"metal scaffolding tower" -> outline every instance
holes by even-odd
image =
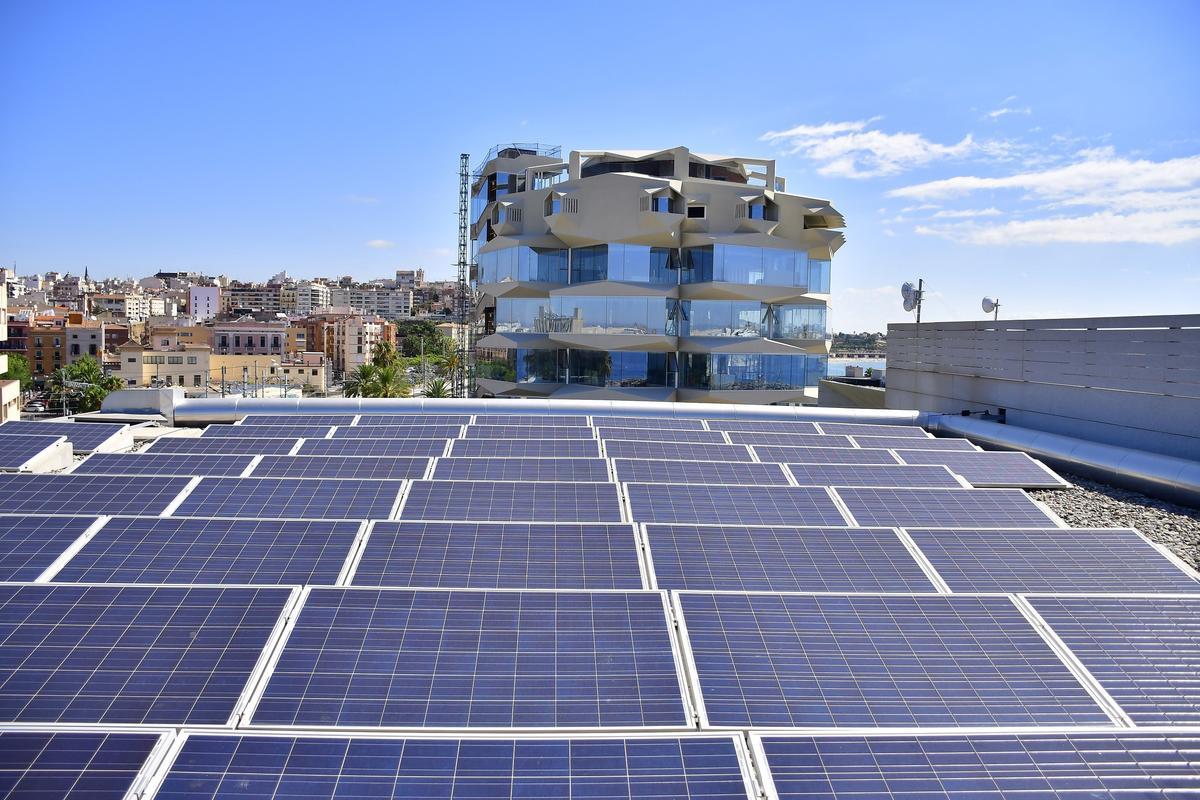
[[[457,343],[458,367],[454,372],[454,397],[469,397],[473,390],[473,346],[472,337],[473,325],[471,321],[473,300],[470,284],[469,236],[470,156],[467,152],[460,154],[459,173],[458,240],[456,315],[457,328],[455,338]]]

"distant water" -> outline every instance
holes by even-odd
[[[886,359],[881,357],[879,358],[828,358],[828,364],[827,375],[831,377],[841,377],[845,375],[845,367],[850,366],[858,366],[864,369],[886,369]]]

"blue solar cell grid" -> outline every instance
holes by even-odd
[[[462,426],[444,425],[374,425],[372,426],[338,427],[333,435],[333,439],[435,439],[458,438],[462,431]]]
[[[605,442],[605,451],[609,458],[712,461],[749,462],[754,460],[748,448],[742,445],[714,444],[701,443],[609,440]]]
[[[184,584],[334,584],[346,562],[361,526],[356,522],[178,519],[170,518],[111,518],[53,578],[57,582]]]
[[[569,439],[565,440],[543,439],[461,439],[453,442],[450,453],[451,457],[522,458],[596,458],[600,456],[599,441],[592,439]]]
[[[859,525],[868,526],[987,528],[1057,528],[1055,521],[1020,489],[925,489],[839,488],[835,489]]]
[[[190,735],[156,796],[157,800],[192,800],[253,793],[255,797],[302,797],[312,800],[343,798],[479,800],[561,798],[604,800],[647,800],[651,798],[702,798],[706,800],[747,800],[750,792],[733,739],[728,737],[641,738],[467,739],[403,739],[389,738],[202,736]]]
[[[570,426],[480,425],[476,424],[466,427],[465,438],[470,439],[516,439],[581,440],[596,438],[594,430],[588,427]]]
[[[307,425],[330,426],[348,426],[354,424],[355,414],[349,413],[345,414],[293,414],[271,415],[248,415],[241,421],[241,426],[284,426]]]
[[[251,473],[251,477],[265,477],[369,479],[403,479],[423,477],[431,459],[416,457],[303,456],[264,456]]]
[[[253,460],[253,455],[224,455],[145,453],[94,453],[77,465],[71,474],[80,475],[92,474],[99,475],[138,475],[224,477],[239,476],[247,469]]]
[[[1200,741],[1193,735],[1120,733],[1028,733],[1020,735],[978,734],[967,736],[899,736],[763,737],[761,743],[777,797],[781,800],[865,800],[869,797],[896,800],[998,800],[1022,798],[1041,800],[1079,800],[1083,798],[1193,798],[1197,793],[1196,765],[1200,762]]]
[[[128,476],[0,474],[0,513],[23,514],[131,514],[154,516],[162,513],[189,483],[187,478]]]
[[[789,464],[788,468],[799,485],[847,487],[913,487],[964,488],[957,478],[944,467],[938,466],[864,465],[828,464]]]
[[[95,522],[96,518],[87,516],[73,517],[67,516],[47,517],[0,516],[0,581],[34,581]]]
[[[718,727],[935,727],[1111,724],[1109,718],[1008,597],[997,596],[937,595],[813,595],[680,593],[679,597],[708,721]]]
[[[820,434],[819,430],[813,423],[800,421],[737,419],[711,419],[706,422],[710,430],[790,434]]]
[[[1014,452],[950,452],[927,450],[908,450],[896,449],[897,454],[906,464],[931,464],[944,465],[976,487],[1058,488],[1065,486],[1063,481],[1024,453]]]
[[[658,727],[687,725],[687,718],[661,594],[650,592],[551,592],[312,589],[252,716],[253,725],[329,725],[450,728]]]
[[[0,799],[15,800],[22,798],[39,798],[67,800],[124,800],[159,740],[159,736],[152,733],[64,732],[23,730],[0,731]]]
[[[593,427],[648,428],[655,429],[694,430],[705,430],[703,421],[699,419],[680,419],[657,417],[638,417],[593,415],[591,419]]]
[[[1048,532],[1044,529],[908,529],[908,533],[953,592],[1200,592],[1200,583],[1135,532],[1127,529],[1073,529]]]
[[[443,438],[433,439],[351,439],[307,440],[298,449],[296,455],[305,456],[382,457],[429,457],[442,455],[446,447],[447,440]]]
[[[402,481],[332,479],[319,481],[289,478],[205,478],[200,481],[172,514],[177,517],[211,517],[303,519],[388,519],[403,487]]]
[[[966,439],[940,438],[924,438],[897,436],[856,435],[851,437],[861,448],[894,448],[968,452],[979,452],[978,448]]]
[[[787,447],[791,446],[808,447],[839,448],[852,448],[853,444],[848,436],[809,434],[784,434],[769,432],[729,432],[730,441],[736,444],[744,444]]]
[[[43,435],[66,436],[72,445],[74,452],[79,453],[90,452],[130,426],[124,424],[61,422],[46,422],[11,420],[0,424],[0,435]]]
[[[0,470],[17,470],[23,467],[46,450],[64,441],[64,437],[58,437],[46,435],[9,435],[0,440]]]
[[[443,458],[438,460],[433,476],[433,480],[562,481],[604,482],[609,480],[608,463],[604,459],[574,458]]]
[[[0,721],[58,723],[227,724],[292,590],[281,588],[118,587],[32,584],[0,586],[0,638],[5,668],[0,671]]]
[[[277,455],[289,453],[299,440],[294,438],[260,438],[256,437],[234,438],[218,437],[214,438],[168,436],[157,439],[144,452],[159,454],[180,453],[195,454],[220,454]]]
[[[858,436],[880,436],[925,439],[930,438],[929,434],[920,427],[910,426],[850,423],[822,422],[818,424],[822,432],[828,434]]]
[[[633,528],[628,525],[594,523],[578,524],[376,522],[351,580],[352,585],[443,588],[644,589]]]
[[[588,427],[589,423],[587,416],[573,415],[522,415],[516,414],[508,415],[504,414],[496,415],[483,414],[475,416],[474,421],[475,425],[532,426],[549,426],[553,427],[574,426]]]
[[[656,584],[654,588],[672,590],[847,592],[932,592],[934,585],[892,529],[742,527],[713,525],[651,525],[646,526]]]
[[[1030,597],[1032,605],[1098,682],[1137,725],[1200,725],[1200,596],[1183,597]]]
[[[785,486],[791,485],[781,466],[777,464],[742,463],[637,459],[615,459],[614,464],[617,478],[620,482],[718,484],[764,486],[774,485]]]
[[[333,426],[323,425],[296,425],[286,426],[273,424],[265,434],[258,429],[265,426],[256,426],[251,430],[247,430],[245,426],[217,425],[211,425],[205,428],[201,434],[202,438],[243,438],[249,436],[263,436],[267,434],[275,438],[295,438],[318,439],[326,438],[330,431],[334,430]]]
[[[759,460],[763,462],[770,462],[812,464],[852,464],[875,465],[894,465],[900,462],[889,450],[883,449],[834,448],[826,447],[797,447],[793,446],[779,447],[763,445],[755,445],[753,449]]]
[[[672,523],[719,523],[741,525],[841,526],[848,523],[824,488],[802,487],[772,487],[631,483],[625,485],[634,521]]]
[[[564,522],[622,522],[620,501],[614,483],[539,483],[467,481],[413,481],[400,513],[400,520],[430,520]]]
[[[468,424],[471,419],[470,415],[413,414],[406,415],[388,414],[363,414],[359,419],[358,426],[371,426],[382,425],[386,426],[415,425],[421,426],[430,425],[439,425],[460,426]]]
[[[714,431],[681,430],[667,429],[599,427],[598,432],[599,438],[606,440],[643,441],[677,443],[705,443],[722,445],[727,444],[725,437],[721,432]]]

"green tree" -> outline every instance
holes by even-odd
[[[8,367],[7,372],[0,374],[0,380],[19,380],[22,391],[26,391],[32,382],[32,376],[28,360],[23,355],[12,353],[8,353]]]
[[[420,356],[424,344],[424,354],[427,358],[446,355],[453,350],[453,341],[441,332],[432,321],[419,319],[399,320],[396,325],[400,353],[406,357]]]
[[[422,396],[428,398],[445,398],[450,397],[450,388],[446,381],[438,378],[429,381],[423,388]]]
[[[52,373],[47,382],[51,397],[50,404],[51,409],[66,407],[76,413],[81,413],[100,410],[103,400],[109,393],[124,388],[121,379],[113,375],[105,375],[99,363],[92,356],[85,356]]]
[[[396,398],[409,396],[411,390],[406,380],[403,368],[393,364],[378,366],[373,363],[368,363],[356,368],[347,378],[344,385],[344,394],[349,397],[380,398]]]

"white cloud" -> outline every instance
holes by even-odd
[[[915,229],[918,234],[935,236],[967,244],[992,245],[1070,243],[1134,243],[1171,245],[1200,240],[1200,206],[1189,209],[1183,208],[1171,211],[1139,212],[1123,214],[1110,211],[1098,212],[1086,216],[1056,217],[1028,220],[1016,220],[988,226],[971,223],[938,227],[919,226]]]
[[[383,239],[373,239],[366,242],[366,246],[373,249],[388,249],[393,248],[397,245],[394,241]]]
[[[993,216],[998,216],[1004,213],[994,207],[990,207],[983,209],[942,210],[932,214],[933,218],[967,218]]]
[[[956,144],[948,145],[932,142],[919,134],[905,132],[891,133],[868,129],[881,118],[874,117],[866,120],[823,123],[819,125],[801,125],[782,131],[772,131],[763,135],[759,140],[784,144],[787,153],[799,155],[819,164],[817,171],[823,175],[860,179],[898,174],[945,158],[962,157],[972,152],[976,146],[970,133]]]
[[[1004,116],[1013,114],[1020,115],[1032,115],[1032,108],[1028,106],[1022,107],[1010,107],[1006,106],[987,112],[986,116],[994,120]]]

